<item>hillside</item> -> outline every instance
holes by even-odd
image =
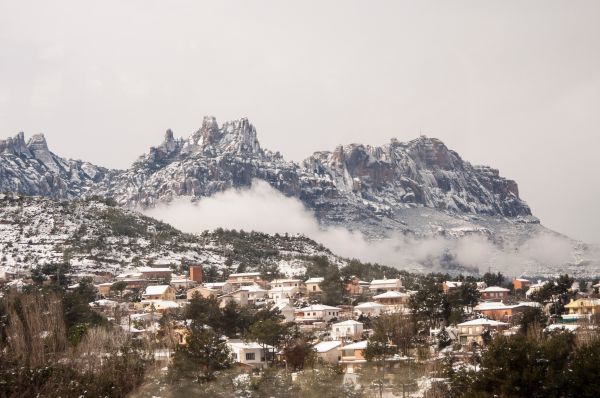
[[[290,275],[303,273],[310,256],[326,256],[331,262],[340,264],[345,262],[317,243],[303,236],[282,236],[219,230],[198,235],[185,234],[166,224],[135,212],[117,207],[109,201],[92,199],[61,201],[40,197],[29,197],[11,194],[1,194],[0,202],[0,265],[6,269],[26,270],[39,265],[69,261],[74,272],[91,272],[108,270],[117,273],[135,266],[150,264],[169,264],[176,267],[184,261],[188,263],[200,263],[208,267],[214,266],[219,270],[227,269],[234,272],[239,269],[267,271],[279,270]]]

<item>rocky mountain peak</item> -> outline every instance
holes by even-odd
[[[456,152],[449,150],[445,144],[440,140],[436,138],[430,138],[422,134],[419,138],[411,141],[407,144],[407,152],[415,162],[428,168],[432,168],[446,170],[456,169],[458,167],[462,167],[462,160]]]
[[[31,157],[31,154],[25,142],[24,136],[24,132],[20,132],[13,137],[10,137],[4,140],[0,140],[0,154],[10,154],[20,156],[26,156]]]

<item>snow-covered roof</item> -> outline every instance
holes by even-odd
[[[213,283],[204,283],[203,286],[207,288],[221,288],[228,284],[227,282],[215,282]]]
[[[333,326],[348,326],[363,325],[362,323],[354,320],[348,320],[340,322],[339,322],[332,325]]]
[[[312,277],[314,278],[310,278],[305,282],[306,284],[313,283],[320,283],[324,281],[324,278],[322,277]]]
[[[463,283],[462,281],[446,281],[443,283],[445,283],[447,287],[452,288],[460,287]]]
[[[340,341],[322,341],[324,342],[320,342],[313,347],[316,351],[318,353],[324,353],[336,348],[340,346],[342,342]]]
[[[396,298],[404,298],[409,296],[409,294],[396,291],[390,291],[374,296],[373,295],[373,299]]]
[[[268,291],[264,289],[263,290],[260,286],[254,285],[251,285],[247,286],[243,286],[239,289],[242,290],[243,290],[254,293],[265,293]]]
[[[323,311],[332,310],[341,311],[341,308],[335,307],[319,304],[315,304],[299,309],[298,311],[306,312],[307,311]]]
[[[508,323],[492,320],[491,320],[484,318],[477,318],[479,319],[474,319],[469,321],[458,324],[458,326],[500,326],[509,325]]]
[[[340,348],[344,350],[351,349],[366,349],[368,342],[369,341],[363,340],[365,341],[361,341],[351,344],[341,347]]]
[[[167,290],[169,287],[169,285],[152,285],[154,286],[149,286],[147,287],[144,295],[157,295],[164,294]]]
[[[484,289],[483,288],[483,292],[508,292],[511,290],[497,286],[491,286]]]
[[[382,308],[385,306],[381,304],[374,302],[362,302],[364,303],[360,303],[353,308],[358,309],[377,308]]]
[[[228,346],[229,345],[234,349],[238,350],[245,349],[261,349],[264,347],[257,342],[246,341],[238,339],[231,339],[227,341]],[[267,345],[266,347],[267,349],[271,349],[274,347]]]
[[[374,279],[376,280],[372,280],[370,284],[373,285],[393,285],[399,283],[400,283],[400,279]]]

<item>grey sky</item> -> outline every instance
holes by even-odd
[[[422,132],[442,139],[469,161],[498,167],[502,175],[518,180],[522,196],[547,226],[585,241],[600,243],[600,167],[598,161],[600,131],[600,2],[596,1],[359,1],[172,1],[0,1],[0,136],[45,132],[52,150],[64,156],[85,159],[104,166],[124,168],[151,145],[158,144],[167,128],[184,137],[199,127],[203,115],[215,115],[219,121],[247,116],[256,125],[262,146],[280,151],[289,159],[300,160],[316,150],[332,149],[339,143],[383,144],[393,137],[408,141]]]

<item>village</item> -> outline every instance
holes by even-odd
[[[313,276],[269,279],[259,272],[233,272],[222,280],[207,282],[202,265],[190,265],[185,272],[176,273],[173,267],[165,264],[144,267],[117,275],[72,275],[67,290],[77,289],[80,283],[92,283],[97,298],[89,304],[90,308],[134,339],[168,343],[154,345],[154,359],[169,368],[179,350],[185,347],[195,326],[193,319],[186,319],[193,305],[212,303],[222,311],[246,309],[265,312],[288,330],[294,330],[296,343],[300,338],[310,350],[300,360],[306,362],[292,368],[285,350],[290,341],[277,336],[269,340],[248,332],[248,328],[235,329],[223,338],[231,364],[241,372],[257,377],[268,368],[302,369],[310,357],[310,366],[335,366],[343,375],[344,383],[361,384],[361,375],[369,373],[372,380],[381,379],[378,385],[384,393],[393,382],[394,370],[414,372],[412,379],[404,383],[402,393],[421,395],[432,390],[432,382],[439,378],[441,360],[451,358],[456,363],[470,365],[495,335],[511,336],[523,329],[524,319],[540,320],[545,333],[567,333],[579,335],[594,333],[600,312],[599,283],[576,282],[566,276],[544,281],[521,278],[506,279],[500,274],[486,274],[487,278],[462,278],[451,280],[423,276],[429,285],[422,281],[415,290],[415,281],[408,288],[400,276],[365,281],[356,276],[343,277],[334,272],[332,289],[331,276]],[[24,289],[22,281],[5,281],[6,285]],[[385,344],[384,351],[373,350],[376,342]],[[380,377],[377,369],[387,368]],[[438,365],[422,367],[426,363]],[[340,291],[332,295],[331,289]],[[201,327],[212,328],[208,323]]]

